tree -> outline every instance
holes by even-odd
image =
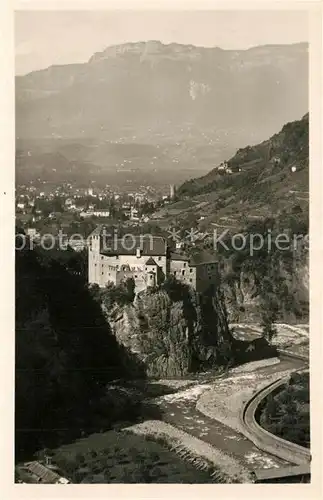
[[[309,373],[300,373],[296,375],[294,373],[285,385],[280,390],[277,394],[271,394],[266,398],[264,406],[261,410],[260,417],[260,424],[270,432],[303,446],[310,446],[310,440],[309,398]]]
[[[275,327],[275,322],[277,319],[277,315],[276,311],[264,310],[263,311],[261,317],[262,334],[265,339],[269,342],[271,342],[274,337],[276,336],[277,332],[276,325]]]

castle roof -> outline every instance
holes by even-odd
[[[101,235],[104,229],[108,229],[107,227],[102,225],[103,224],[100,224],[90,233],[89,238],[93,236],[97,236]]]
[[[197,252],[189,256],[186,254],[175,253],[171,253],[170,258],[171,256],[171,260],[188,262],[190,266],[194,267],[198,265],[203,265],[208,264],[215,263],[218,261],[217,257],[213,255],[205,250],[204,250]]]
[[[34,474],[39,478],[40,478],[43,483],[57,483],[60,478],[60,476],[55,472],[39,462],[35,461],[34,462],[30,462],[25,464],[27,469]]]
[[[112,239],[108,237],[104,239],[100,253],[107,256],[120,255],[136,255],[137,249],[141,249],[141,256],[165,256],[167,251],[167,245],[165,239],[159,236],[143,235],[135,236],[129,235],[122,238]]]
[[[205,250],[193,254],[190,258],[190,265],[194,266],[201,265],[209,264],[218,262],[218,258],[213,254]]]
[[[155,261],[152,257],[150,257],[145,264],[146,265],[157,265]]]
[[[176,252],[172,252],[170,256],[171,258],[171,260],[184,261],[188,262],[190,259],[189,255],[177,253]]]

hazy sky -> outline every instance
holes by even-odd
[[[165,43],[177,42],[205,46],[217,46],[223,48],[242,49],[264,44],[287,44],[308,40],[308,26],[307,13],[303,11],[230,11],[152,12],[106,11],[17,11],[15,16],[16,74],[24,74],[31,71],[48,67],[53,64],[65,64],[87,61],[94,52],[102,51],[106,46],[128,42],[151,40],[159,40]]]

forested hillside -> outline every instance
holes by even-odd
[[[262,426],[270,432],[275,434],[289,441],[291,441],[301,446],[310,447],[310,378],[308,372],[300,373],[295,372],[291,375],[287,383],[275,394],[268,396],[259,412],[259,420]]]

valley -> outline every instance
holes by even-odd
[[[16,483],[104,484],[111,483],[254,483],[265,480],[308,482],[310,477],[309,406],[309,174],[308,43],[270,44],[237,50],[149,40],[123,43],[95,52],[85,63],[56,65],[16,77],[16,212],[15,459]]]

